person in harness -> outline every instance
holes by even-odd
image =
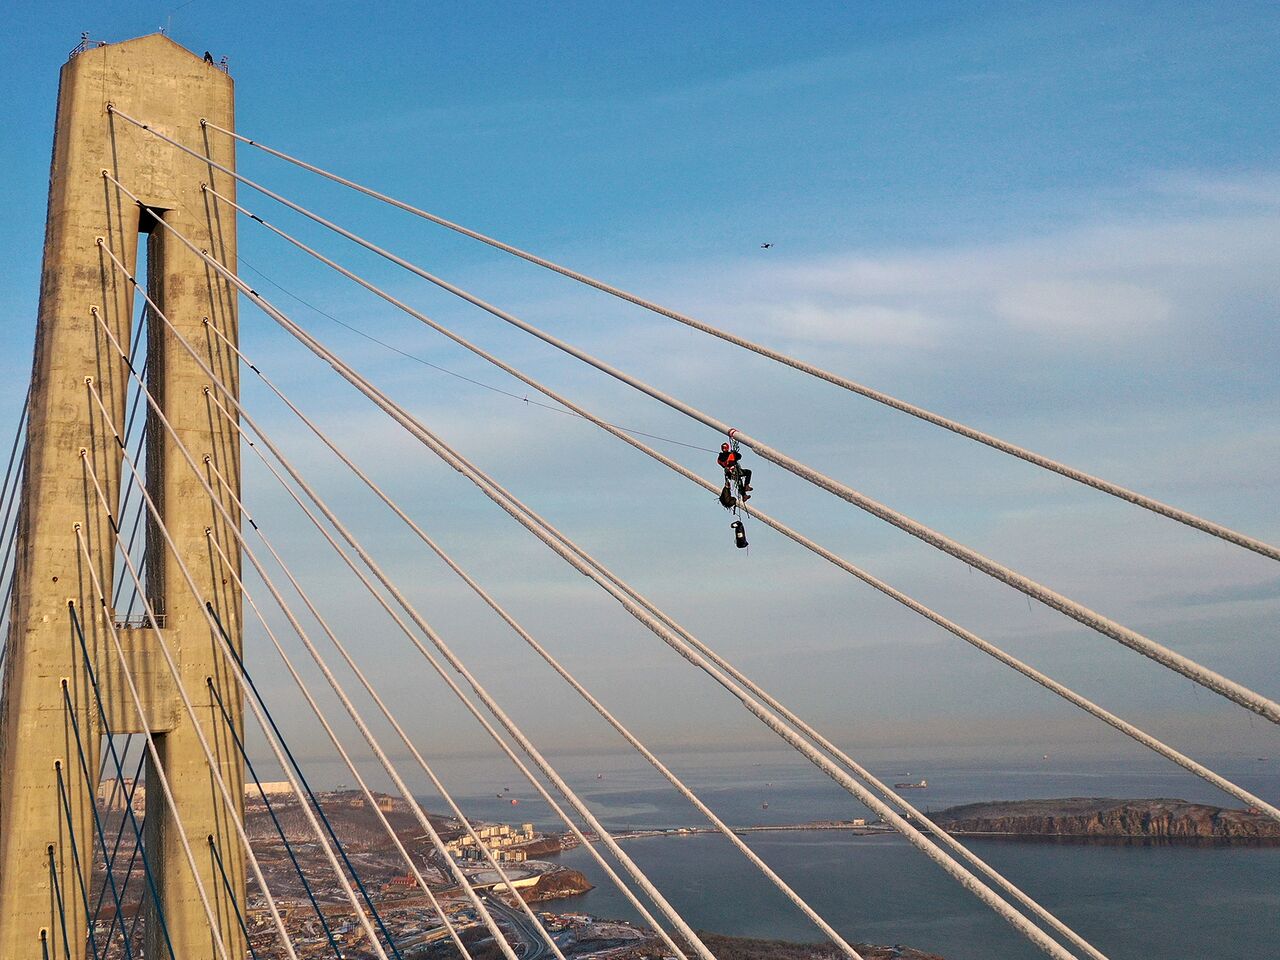
[[[730,443],[723,443],[717,461],[724,471],[727,489],[736,484],[741,501],[744,502],[750,499],[749,493],[752,489],[751,482],[752,471],[741,466],[741,455],[735,442],[731,447]]]

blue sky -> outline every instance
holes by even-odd
[[[29,370],[58,67],[82,30],[114,42],[170,25],[177,42],[230,59],[241,131],[468,224],[1273,542],[1279,539],[1280,165],[1276,60],[1280,20],[1270,4],[631,4],[378,5],[194,3],[178,7],[128,3],[25,5],[7,17],[3,139],[0,412],[14,420]],[[1280,584],[1276,566],[836,391],[266,159],[241,152],[241,169],[450,278],[1115,618],[1274,696],[1280,689],[1275,643]],[[891,751],[1064,751],[1113,756],[1137,749],[861,586],[757,527],[749,558],[732,551],[723,513],[690,486],[586,426],[472,387],[370,346],[281,294],[278,303],[361,365],[444,434],[676,616],[852,746]],[[244,347],[296,395],[607,700],[655,744],[724,747],[766,743],[760,728],[457,477],[398,434],[249,308],[244,308]],[[1194,754],[1256,753],[1274,733],[1152,665],[767,466],[756,473],[761,506]],[[509,638],[251,385],[247,395],[421,603],[544,743],[562,750],[614,745]],[[617,422],[711,448],[715,436],[245,192],[241,201]],[[387,682],[421,734],[443,753],[480,749],[479,742],[340,574],[319,561],[314,541],[261,470],[247,467],[248,499]],[[509,389],[508,380],[243,223],[241,261],[327,311],[449,368]],[[709,456],[663,448],[714,477]],[[263,655],[260,667],[284,696],[278,672]],[[298,718],[296,738],[315,745],[315,732]]]

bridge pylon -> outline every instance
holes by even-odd
[[[194,457],[239,492],[239,442],[234,428],[204,393],[207,379],[154,311],[135,329],[135,286],[102,250],[105,245],[135,274],[145,250],[145,269],[137,282],[233,391],[237,384],[237,358],[205,324],[214,323],[233,343],[238,339],[235,292],[104,176],[105,170],[189,238],[235,268],[235,223],[204,198],[202,183],[232,195],[233,179],[109,113],[109,104],[234,168],[234,148],[227,137],[205,139],[201,117],[234,130],[233,84],[225,70],[158,34],[113,44],[82,44],[61,69],[16,558],[16,576],[0,721],[0,956],[8,960],[90,956],[90,936],[105,944],[115,903],[107,892],[99,922],[91,927],[104,855],[94,811],[107,734],[150,733],[175,802],[171,810],[150,758],[145,785],[145,870],[139,861],[123,902],[128,914],[141,893],[149,959],[221,960],[215,926],[233,960],[246,955],[236,910],[245,908],[244,855],[231,818],[243,815],[243,763],[230,731],[242,736],[242,694],[205,610],[207,601],[238,653],[242,612],[233,579],[209,541],[210,533],[236,565],[240,549],[154,409],[146,408],[145,454],[137,463],[160,518],[145,517],[144,594],[157,616],[127,618],[113,608],[112,584],[133,585],[119,545],[121,493],[131,474],[115,431],[124,435],[130,373],[103,326],[128,350],[169,425]],[[234,801],[228,811],[178,686],[186,692]],[[163,523],[196,583],[200,599],[190,588],[161,531]],[[176,678],[160,651],[163,642],[178,666]],[[215,916],[212,924],[199,894],[202,884]],[[184,835],[196,857],[193,872],[181,841]],[[112,755],[106,751],[107,777],[116,775]],[[212,690],[231,713],[228,726]]]

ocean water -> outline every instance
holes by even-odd
[[[1280,847],[1154,845],[969,840],[972,849],[1114,960],[1168,960],[1215,956],[1280,959]],[[911,945],[956,960],[1029,960],[1043,955],[915,848],[898,836],[857,837],[827,830],[748,835],[748,844],[849,940]],[[915,757],[908,761],[881,760],[872,770],[887,781],[928,778],[930,789],[906,794],[922,809],[983,800],[1078,796],[1173,797],[1232,806],[1210,786],[1168,765],[1020,759],[994,765],[988,760],[931,760]],[[694,927],[730,934],[800,940],[820,940],[822,935],[719,835],[625,840],[627,851]],[[812,767],[778,755],[677,755],[672,762],[712,809],[732,825],[779,824],[862,816],[865,809]],[[557,764],[611,830],[704,824],[694,809],[648,769],[621,758],[566,758]],[[554,827],[555,821],[526,784],[493,779],[493,791],[474,790],[463,806],[473,817]],[[579,897],[558,902],[561,906],[608,917],[634,918],[634,911],[582,849],[563,853],[560,862],[585,872],[597,888]],[[1227,757],[1209,759],[1220,772],[1270,801],[1280,799],[1280,763]]]

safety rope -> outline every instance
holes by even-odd
[[[206,839],[221,879],[225,892],[231,903],[251,956],[253,960],[259,960],[257,952],[253,944],[251,935],[239,903],[237,895],[229,879],[224,865],[213,836],[209,834]]]
[[[214,130],[412,214],[665,317],[872,400],[1108,494],[1274,560],[1280,560],[1280,548],[1037,453],[921,407],[648,300],[617,287],[411,205],[272,148],[201,118],[202,127]],[[182,149],[188,149],[155,131],[150,131]],[[137,123],[117,110],[118,115]]]
[[[144,875],[155,905],[165,943],[171,960],[176,960],[163,909],[161,897],[145,851],[142,828],[138,822],[133,807],[133,800],[139,784],[139,778],[148,752],[144,749],[141,753],[125,806],[126,817],[122,820],[107,869],[112,872],[126,821],[132,825],[135,836],[135,845],[126,879],[126,885],[133,869],[132,860],[141,851]],[[78,611],[74,601],[68,601],[68,608],[81,653],[84,668],[92,687],[108,751],[113,760],[117,775],[117,780],[122,782],[124,774],[122,755],[117,751],[106,712],[98,678],[89,653]]]
[[[750,447],[757,454],[805,480],[1021,592],[1273,722],[1280,724],[1280,704],[1012,569],[810,467],[758,439],[682,401],[454,285],[298,205],[272,194],[273,198],[492,315],[711,428]],[[316,253],[229,198],[206,186],[204,190],[320,259]],[[325,258],[320,258],[354,280],[354,275]]]
[[[404,350],[324,310],[285,287],[248,261],[237,251],[238,266],[249,270],[307,308],[368,341],[400,356],[462,381],[520,402],[566,416],[577,418],[572,412],[550,404],[543,403],[526,395],[517,394],[485,382],[466,376],[446,367]],[[619,428],[635,435],[705,452],[714,452],[709,448],[615,424]]]
[[[234,274],[206,255],[205,260],[232,282],[281,325],[449,464],[467,476],[501,507],[576,568],[612,594],[634,616],[687,659],[697,665],[733,693],[754,714],[871,809],[880,814],[914,844],[1043,951],[1060,959],[1071,956],[964,868],[932,844],[904,819],[828,760],[743,690],[735,689],[731,681],[695,651],[683,645],[678,637],[605,581],[506,498],[504,489],[483,479],[471,465],[309,335],[253,291]]]

